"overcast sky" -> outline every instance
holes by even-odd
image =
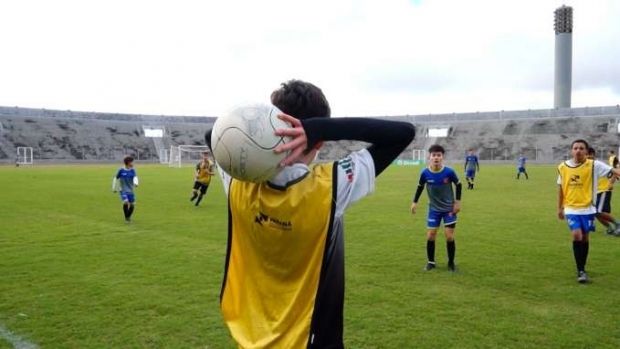
[[[334,116],[368,116],[549,108],[553,107],[553,73],[554,49],[553,10],[564,3],[574,7],[573,62],[573,107],[620,104],[620,1],[606,0],[523,0],[517,1],[449,0],[229,0],[209,1],[169,0],[2,0],[0,6],[0,105],[90,111],[180,115],[216,115],[238,103],[268,101],[270,92],[283,81],[294,78],[310,81],[322,88],[330,101]]]

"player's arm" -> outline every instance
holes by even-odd
[[[121,170],[118,170],[116,174],[113,178],[112,183],[112,191],[115,192],[117,191],[118,185],[118,180],[121,176]]]
[[[279,114],[281,119],[291,124],[293,128],[276,130],[276,135],[293,137],[292,141],[278,146],[274,151],[279,152],[292,151],[283,161],[283,165],[289,165],[301,156],[303,152],[324,141],[352,140],[365,142],[371,144],[367,149],[373,160],[376,177],[411,143],[415,135],[415,128],[411,123],[367,118],[313,118],[300,120],[285,114]]]
[[[476,166],[476,171],[479,172],[480,170],[479,161],[477,157],[476,158],[475,164]]]
[[[557,214],[559,219],[562,220],[565,218],[564,215],[564,205],[563,203],[564,199],[562,187],[562,180],[560,175],[558,174],[557,182],[558,186],[558,209]]]
[[[139,185],[139,180],[137,175],[133,177],[133,182],[134,186],[138,187]]]
[[[563,202],[564,198],[563,195],[562,186],[560,185],[558,185],[558,217],[561,221],[562,220],[565,218],[564,215],[564,209]]]
[[[449,178],[451,182],[451,183],[455,185],[455,201],[453,205],[453,209],[452,212],[456,214],[456,213],[460,212],[461,207],[462,185],[457,175],[454,171],[455,170],[450,169]]]
[[[453,210],[452,212],[456,214],[456,213],[460,212],[461,208],[462,187],[461,183],[455,175],[455,181],[453,178],[453,182],[455,186],[455,201],[453,206]]]
[[[415,214],[418,202],[421,195],[424,189],[424,187],[426,182],[425,177],[422,173],[420,176],[419,183],[418,185],[412,201],[411,207],[410,209],[412,214]]]

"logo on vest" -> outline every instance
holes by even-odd
[[[284,230],[292,230],[292,222],[271,217],[261,212],[260,211],[253,221],[261,226],[266,226],[277,229]]]
[[[580,175],[576,175],[576,174],[570,176],[568,185],[572,187],[578,187],[583,186],[583,183],[581,181]]]

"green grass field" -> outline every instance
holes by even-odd
[[[378,179],[376,193],[353,206],[346,216],[346,266],[345,341],[348,348],[620,348],[620,238],[605,236],[601,227],[592,237],[588,270],[593,282],[587,285],[576,284],[570,238],[566,224],[556,218],[555,168],[551,166],[529,166],[530,180],[515,181],[513,166],[483,166],[474,191],[464,190],[462,210],[456,230],[458,274],[449,273],[446,268],[445,240],[440,232],[437,248],[439,268],[430,272],[421,271],[425,263],[425,195],[417,216],[409,214],[410,200],[419,175],[420,167],[392,167]],[[218,305],[226,242],[226,199],[219,181],[214,181],[200,208],[193,207],[188,200],[192,182],[192,168],[175,169],[137,164],[141,185],[137,192],[137,206],[132,225],[124,224],[119,198],[109,190],[116,166],[66,166],[0,167],[0,348],[12,348],[9,338],[19,337],[42,348],[231,348],[235,347],[221,318]],[[617,195],[611,207],[620,207]]]

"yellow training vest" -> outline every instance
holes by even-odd
[[[593,193],[594,185],[593,181],[594,161],[588,158],[585,162],[575,167],[570,167],[564,162],[558,166],[558,171],[561,178],[561,186],[564,199],[564,207],[575,208],[586,208],[593,205]]]
[[[333,163],[315,166],[302,180],[285,188],[276,189],[265,183],[258,184],[232,180],[229,193],[229,237],[225,276],[221,298],[221,309],[232,336],[241,348],[303,348],[307,346],[327,236],[332,218]]]
[[[213,166],[213,164],[211,160],[207,160],[207,162],[202,161],[197,165],[196,170],[198,171],[197,178],[196,180],[201,183],[205,184],[209,184],[211,179],[211,173]]]
[[[609,178],[605,177],[599,177],[598,180],[597,193],[608,191],[610,191],[609,186],[610,188],[610,182]]]

